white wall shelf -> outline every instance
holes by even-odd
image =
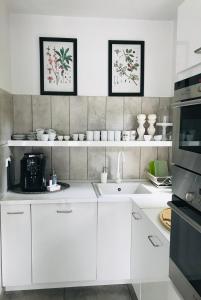
[[[122,141],[45,141],[47,142],[41,141],[37,141],[15,140],[9,140],[8,142],[8,146],[13,147],[172,147],[172,141],[132,141],[128,142]]]

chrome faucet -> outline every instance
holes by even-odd
[[[118,159],[117,170],[116,179],[116,183],[120,183],[122,179],[121,180],[120,169],[120,157],[122,157],[122,162],[125,162],[125,157],[124,152],[120,151],[118,154]]]

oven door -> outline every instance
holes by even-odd
[[[201,299],[201,213],[190,206],[186,202],[181,200],[175,196],[173,196],[173,201],[168,203],[172,209],[172,222],[170,244],[170,265],[169,274],[171,279],[180,292],[186,300],[196,300]]]
[[[197,99],[193,100],[186,101],[174,103],[174,115],[173,120],[174,118],[173,137],[173,163],[182,167],[193,171],[194,172],[201,174],[201,99]]]

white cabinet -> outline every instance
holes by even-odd
[[[168,280],[169,262],[169,243],[147,217],[142,210],[137,207],[138,206],[133,205],[132,220],[132,238],[131,261],[131,278],[133,286],[137,295],[138,299],[145,300],[142,296],[142,288],[144,283],[153,282],[166,281]]]
[[[201,63],[201,54],[197,54],[193,51],[201,47],[201,37],[200,33],[201,23],[201,0],[186,0],[178,7],[177,24],[177,42],[176,65],[176,72],[178,73],[199,63]]]
[[[97,203],[74,203],[72,204],[52,204],[32,205],[32,245],[33,283],[51,283],[73,281],[91,281],[96,279],[96,242],[97,220]]]
[[[98,251],[97,274],[98,280],[128,280],[130,277],[130,259],[131,237],[131,203],[127,200],[120,202],[98,202]]]
[[[3,286],[23,286],[31,284],[31,235],[30,212],[30,205],[10,205],[6,206],[2,205],[1,210],[1,220],[2,242],[2,266],[3,282]]]

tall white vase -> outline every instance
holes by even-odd
[[[144,114],[140,114],[138,115],[137,116],[137,121],[139,125],[139,127],[137,129],[138,135],[138,139],[139,141],[143,141],[144,139],[144,135],[145,131],[144,124],[146,119],[146,115]]]
[[[154,126],[154,125],[156,121],[156,114],[149,114],[148,116],[148,120],[149,126],[147,130],[148,134],[153,136],[152,137],[154,136],[156,130]]]

